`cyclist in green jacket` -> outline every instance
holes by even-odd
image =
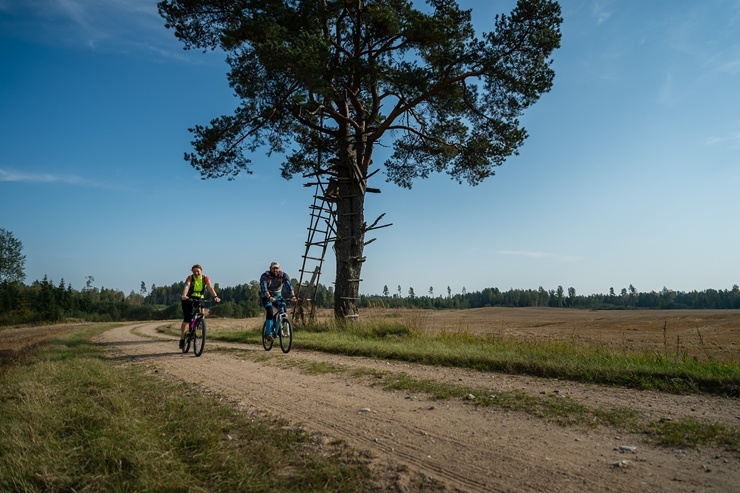
[[[216,293],[209,277],[203,275],[201,265],[196,264],[191,267],[192,274],[186,278],[182,296],[182,309],[184,318],[181,327],[181,337],[179,343],[180,350],[184,347],[184,338],[188,328],[193,313],[194,303],[190,298],[197,298],[204,299],[206,290],[212,294],[214,302],[220,302],[220,299]]]

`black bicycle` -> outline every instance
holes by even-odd
[[[194,356],[199,357],[203,353],[206,337],[205,307],[206,301],[199,298],[188,298],[193,304],[193,314],[187,331],[185,335],[184,344],[182,350],[183,353],[188,353],[192,342]]]
[[[265,350],[269,351],[272,349],[275,338],[279,339],[280,346],[283,353],[288,353],[291,349],[293,337],[293,330],[292,325],[287,314],[287,302],[283,299],[281,295],[277,295],[273,305],[277,310],[273,318],[273,327],[271,335],[267,333],[267,321],[263,322],[262,333],[262,343]]]

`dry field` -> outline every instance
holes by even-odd
[[[373,320],[397,320],[416,329],[431,333],[448,332],[465,332],[526,340],[558,341],[571,342],[625,352],[654,352],[668,356],[685,355],[703,360],[710,358],[740,363],[740,310],[700,310],[596,311],[544,308],[508,308],[494,307],[463,310],[369,309],[360,311],[361,323]],[[61,324],[49,326],[0,328],[3,338],[0,356],[14,352],[27,346],[78,328],[81,324]],[[210,331],[229,330],[259,330],[263,318],[239,319],[220,319],[210,317],[208,323]],[[331,310],[321,310],[318,315],[319,320],[329,320],[332,316]]]
[[[483,334],[495,337],[571,342],[623,352],[655,352],[668,356],[685,355],[703,360],[710,358],[726,361],[740,362],[740,310],[645,310],[597,311],[545,308],[511,308],[494,307],[462,310],[374,309],[361,310],[360,315],[363,321],[378,319],[398,320],[416,329],[433,333],[444,331]],[[209,327],[214,330],[258,330],[262,319],[228,320],[210,318]],[[332,317],[330,310],[321,310],[318,316],[319,320]]]

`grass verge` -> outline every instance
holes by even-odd
[[[589,347],[572,342],[530,341],[484,335],[472,335],[466,332],[445,332],[430,334],[419,328],[417,320],[395,321],[366,319],[354,323],[326,322],[299,329],[294,340],[294,347],[346,355],[406,361],[434,365],[467,368],[485,371],[519,374],[599,384],[605,384],[678,393],[706,393],[740,398],[740,363],[720,361],[700,361],[690,358],[667,358],[664,354],[648,353],[618,353],[599,347]],[[260,336],[257,331],[212,332],[210,337],[221,340],[259,344]]]
[[[467,401],[474,405],[499,408],[508,411],[523,412],[562,426],[580,425],[592,427],[599,426],[609,427],[615,430],[642,435],[648,441],[658,445],[677,448],[713,445],[735,452],[740,451],[740,427],[733,427],[687,418],[676,420],[651,420],[632,408],[625,406],[610,408],[590,406],[556,393],[533,395],[518,391],[497,391],[493,393],[487,388],[415,378],[404,372],[394,372],[364,367],[347,367],[341,364],[293,359],[264,359],[261,353],[246,352],[230,349],[218,349],[233,356],[249,359],[259,359],[274,365],[295,367],[307,374],[341,374],[368,385],[380,387],[390,391],[404,391],[411,395],[425,394],[436,400],[456,399]]]
[[[203,396],[191,386],[149,375],[139,368],[110,364],[90,338],[105,328],[97,325],[25,352],[11,363],[2,365],[0,393],[0,491],[29,492],[43,491],[116,492],[143,491],[195,492],[206,491],[289,491],[300,492],[315,491],[354,492],[372,490],[370,475],[364,460],[341,443],[319,445],[313,437],[297,429],[287,429],[282,423],[250,419],[229,406]]]

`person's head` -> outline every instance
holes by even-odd
[[[271,273],[276,273],[280,271],[280,265],[277,261],[273,261],[270,265],[270,269],[269,269]]]
[[[200,264],[196,264],[192,266],[191,269],[192,272],[195,277],[198,277],[202,275],[202,268]]]

